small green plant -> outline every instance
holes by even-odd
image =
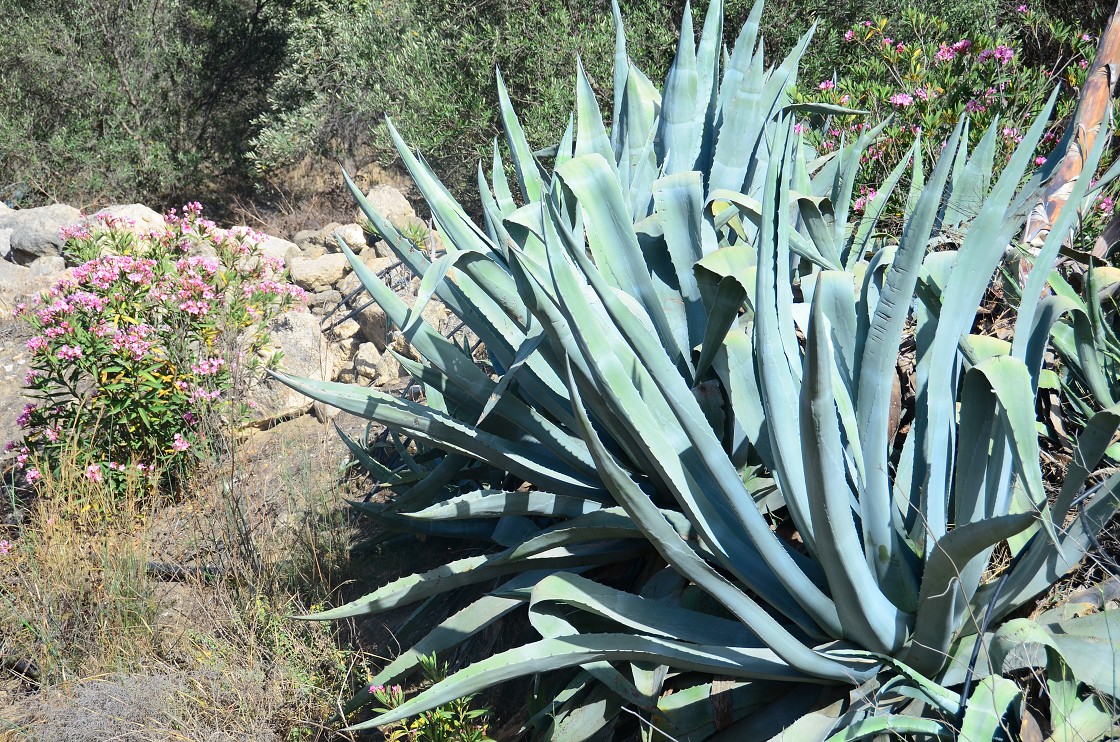
[[[42,467],[77,466],[91,481],[119,485],[140,474],[155,481],[162,474],[184,474],[217,440],[215,420],[238,422],[247,411],[241,395],[257,367],[269,339],[265,329],[269,320],[305,296],[301,289],[283,282],[283,262],[260,253],[261,236],[245,228],[222,229],[203,217],[197,202],[167,215],[167,227],[137,236],[117,218],[101,214],[65,232],[67,253],[85,262],[29,305],[18,304],[16,312],[35,333],[26,344],[32,356],[24,385],[32,399],[18,420],[25,432],[16,461],[30,484],[43,477]]]
[[[484,708],[472,708],[472,696],[464,696],[431,710],[423,712],[410,720],[405,720],[388,727],[387,739],[393,742],[404,740],[411,742],[484,742],[488,741],[486,718],[489,712]],[[373,685],[368,689],[378,705],[373,709],[379,713],[386,713],[405,703],[405,693],[400,685]],[[442,682],[448,675],[448,664],[438,662],[436,655],[432,653],[418,658],[424,678],[432,684]]]

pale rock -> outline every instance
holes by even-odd
[[[321,243],[315,242],[304,242],[299,245],[301,253],[299,257],[310,259],[314,259],[324,256],[322,255],[328,254],[326,249]]]
[[[340,223],[336,222],[332,222],[327,225],[318,231],[314,240],[315,243],[323,245],[325,250],[329,253],[341,252],[334,237],[334,232],[344,226]]]
[[[60,273],[66,269],[66,264],[64,258],[60,256],[42,256],[31,263],[29,267],[29,276],[32,278],[44,278],[53,276]]]
[[[402,192],[393,186],[381,184],[372,187],[365,196],[374,210],[399,230],[422,223],[418,218],[414,209]],[[355,212],[355,222],[362,223],[368,221],[363,211],[359,208]]]
[[[315,241],[318,236],[319,230],[304,229],[299,231],[293,236],[292,241],[296,244],[302,246],[303,243]]]
[[[340,304],[342,299],[342,294],[338,291],[333,289],[329,289],[315,293],[309,303],[309,308],[318,316],[324,316]]]
[[[263,255],[282,260],[287,264],[297,257],[303,257],[302,251],[298,245],[292,242],[270,235],[265,235],[264,240],[259,244],[258,248]]]
[[[366,233],[359,224],[351,223],[338,228],[332,235],[341,239],[353,252],[358,253],[362,252],[367,246]],[[331,244],[332,248],[337,249],[337,241],[332,237]]]
[[[4,260],[0,262],[0,308],[11,311],[19,299],[35,292],[37,282],[31,279],[30,268]]]
[[[333,340],[343,340],[355,337],[359,334],[361,327],[354,319],[348,319],[331,328],[328,334],[329,338]]]
[[[79,210],[65,204],[56,204],[37,208],[10,210],[0,213],[0,230],[11,229],[10,241],[12,261],[22,265],[28,265],[40,257],[47,255],[61,255],[64,240],[60,233],[63,228],[71,226],[79,222],[82,216]]]
[[[362,343],[362,338],[358,335],[339,339],[330,339],[330,343],[334,351],[334,362],[332,370],[332,378],[339,381],[346,371],[354,367],[354,360]],[[328,333],[329,338],[334,333]]]
[[[367,249],[359,257],[364,266],[375,274],[379,274],[393,266],[397,261],[392,258],[381,257]],[[356,274],[350,272],[339,285],[339,289],[344,296],[347,296],[362,285],[360,280]]]
[[[388,352],[383,353],[376,369],[376,373],[373,377],[373,384],[380,387],[395,386],[400,378],[402,378],[405,374],[404,370],[395,356]]]
[[[353,361],[353,367],[356,374],[360,377],[367,379],[374,380],[378,377],[383,355],[379,349],[373,343],[367,342],[359,345]]]
[[[310,292],[317,292],[327,290],[343,279],[350,267],[345,255],[339,254],[327,254],[313,259],[303,258],[295,258],[290,265],[290,273],[292,282]]]
[[[12,249],[11,244],[11,237],[14,231],[12,228],[6,228],[4,229],[0,229],[0,259],[8,262],[11,258],[11,253]]]
[[[123,220],[131,231],[138,236],[144,235],[153,230],[163,230],[166,226],[166,222],[163,216],[145,205],[135,203],[129,204],[113,205],[100,210],[98,213],[108,214]]]
[[[329,380],[335,365],[334,353],[323,334],[317,318],[305,311],[291,310],[272,320],[268,329],[271,339],[271,349],[283,353],[279,369],[291,375],[317,380]],[[265,427],[274,422],[303,414],[312,408],[312,399],[269,377],[252,389],[248,395],[251,405],[252,425]]]

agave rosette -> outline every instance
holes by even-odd
[[[342,245],[362,283],[423,360],[399,359],[427,393],[422,404],[367,388],[283,377],[300,391],[412,437],[434,452],[420,480],[383,471],[350,440],[359,457],[393,484],[397,496],[384,506],[359,506],[396,527],[493,541],[497,548],[398,580],[317,620],[372,614],[473,584],[488,589],[379,672],[375,685],[401,680],[431,652],[444,653],[515,611],[526,612],[540,640],[482,659],[360,727],[386,724],[512,678],[561,670],[558,692],[539,700],[533,722],[541,736],[578,740],[612,728],[624,707],[676,738],[703,739],[731,725],[740,739],[766,739],[797,721],[804,739],[896,732],[981,735],[1013,722],[1023,692],[1002,673],[1026,665],[1048,665],[1063,694],[1055,712],[1101,726],[1116,679],[1064,615],[1045,622],[1004,619],[1075,566],[1120,504],[1115,474],[1086,496],[1082,493],[1120,422],[1116,407],[1091,416],[1059,494],[1049,498],[1042,480],[1033,404],[1049,334],[1063,311],[1038,300],[1049,270],[1031,272],[1011,347],[996,352],[969,332],[985,290],[1052,163],[1027,174],[1047,113],[1040,116],[993,184],[994,127],[970,154],[961,123],[927,178],[915,143],[905,229],[898,241],[876,235],[875,224],[908,163],[899,164],[859,222],[848,212],[859,156],[875,129],[834,155],[817,158],[794,132],[794,116],[837,112],[789,105],[788,93],[808,37],[779,66],[765,71],[757,35],[760,1],[729,55],[722,51],[722,4],[712,2],[697,46],[686,10],[679,48],[662,94],[628,61],[619,13],[613,125],[609,135],[585,74],[577,77],[575,114],[546,171],[533,154],[499,81],[504,126],[519,194],[512,194],[497,146],[489,183],[479,170],[486,224],[478,227],[393,130],[401,156],[431,209],[447,253],[433,261],[375,212],[347,179],[374,230],[422,280],[412,310]],[[890,393],[907,321],[913,324],[916,397],[909,432],[891,438]],[[485,342],[495,379],[421,318],[423,304],[437,296]],[[625,586],[597,581],[596,567],[622,561],[644,565]],[[1051,263],[1074,217],[1062,216],[1038,260]],[[1013,559],[998,579],[984,578],[1000,543]],[[1100,632],[1117,619],[1107,610],[1092,619]]]

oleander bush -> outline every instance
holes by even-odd
[[[29,304],[19,304],[15,312],[35,333],[26,343],[31,356],[24,389],[32,399],[18,420],[24,431],[16,463],[29,483],[43,477],[42,468],[74,467],[92,481],[122,486],[140,474],[157,484],[162,476],[174,480],[191,470],[246,415],[246,392],[262,363],[260,354],[268,344],[267,325],[271,319],[305,297],[301,289],[284,282],[284,265],[259,251],[262,236],[246,228],[221,229],[202,216],[200,205],[193,203],[166,215],[166,227],[138,233],[131,224],[111,215],[98,214],[65,231],[67,253],[82,264]]]

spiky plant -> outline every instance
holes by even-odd
[[[1056,225],[1027,284],[1011,349],[997,354],[969,334],[985,289],[1053,162],[1027,174],[1050,108],[1031,127],[1009,164],[992,184],[993,128],[971,154],[959,125],[926,179],[918,145],[904,231],[896,241],[875,233],[875,220],[906,163],[900,163],[861,222],[848,223],[854,171],[868,136],[830,156],[816,157],[794,132],[794,118],[830,112],[789,106],[787,93],[808,38],[778,67],[765,72],[756,36],[759,2],[729,56],[721,53],[722,6],[713,1],[697,47],[688,11],[663,95],[627,60],[620,18],[611,134],[582,72],[577,77],[575,116],[545,170],[531,151],[499,82],[506,133],[520,194],[511,194],[497,149],[490,183],[479,173],[487,224],[480,229],[393,131],[401,155],[431,209],[447,253],[433,262],[385,221],[346,179],[375,230],[421,279],[419,301],[410,309],[342,245],[362,283],[423,360],[399,359],[427,393],[422,404],[370,389],[284,377],[301,392],[410,436],[436,454],[410,460],[409,475],[386,471],[349,443],[396,493],[386,506],[359,506],[395,526],[493,541],[495,548],[394,582],[346,606],[309,617],[324,620],[376,613],[469,585],[486,586],[485,594],[448,618],[379,673],[374,684],[394,683],[417,670],[421,656],[446,652],[514,611],[524,611],[541,640],[480,660],[361,727],[381,725],[518,676],[560,672],[559,686],[530,721],[543,737],[580,740],[612,728],[624,707],[676,739],[702,739],[730,727],[738,739],[765,739],[786,730],[795,739],[855,739],[888,731],[981,739],[1018,726],[1023,691],[1004,673],[1041,663],[1050,669],[1054,729],[1098,729],[1111,720],[1117,628],[1112,610],[1079,621],[1007,619],[1075,566],[1120,504],[1118,474],[1084,492],[1120,420],[1114,407],[1091,417],[1057,496],[1043,488],[1033,402],[1054,313],[1038,303],[1052,261],[1073,220]],[[496,379],[421,319],[423,304],[436,295],[484,341]],[[913,422],[900,432],[890,414],[892,382],[905,332],[915,340]],[[628,584],[597,581],[597,567],[622,562],[639,563]],[[996,577],[992,559],[997,550],[1012,560]]]

